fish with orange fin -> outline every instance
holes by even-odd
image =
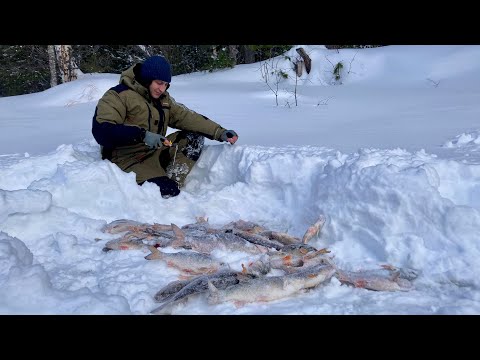
[[[296,272],[280,276],[267,276],[257,277],[227,288],[223,290],[216,288],[212,282],[207,283],[209,287],[208,304],[216,304],[230,301],[234,303],[237,307],[252,302],[266,302],[281,299],[295,294],[304,289],[312,288],[330,279],[334,274],[336,270],[333,266],[327,265],[319,265],[300,270]]]
[[[147,245],[142,242],[144,241],[140,240],[122,240],[116,239],[107,242],[102,250],[106,252],[113,250],[147,250]]]
[[[276,240],[271,240],[266,237],[261,235],[257,233],[251,233],[247,231],[237,229],[236,227],[231,230],[226,230],[237,236],[251,243],[268,248],[272,248],[277,250],[281,250],[284,245]]]
[[[326,221],[326,217],[324,215],[320,215],[318,219],[313,225],[308,228],[304,235],[301,242],[305,244],[313,238],[318,236]]]
[[[242,274],[254,276],[254,277],[263,276],[270,272],[271,268],[272,269],[270,257],[266,255],[262,255],[260,258],[254,261],[249,262],[246,267],[243,263],[241,264],[242,268]]]
[[[207,273],[212,273],[217,271],[225,266],[225,264],[214,259],[208,255],[194,252],[184,251],[173,253],[164,253],[160,251],[154,246],[148,246],[152,254],[147,255],[144,259],[151,260],[161,260],[166,262],[167,266],[175,268],[189,275],[195,275]]]
[[[278,269],[283,269],[283,267],[300,267],[304,265],[303,256],[296,254],[292,254],[281,252],[277,252],[279,253],[274,253],[270,254],[269,259],[271,268]]]
[[[303,244],[285,246],[281,251],[274,253],[273,252],[269,254],[270,264],[271,268],[283,270],[288,273],[295,272],[310,267],[318,265],[330,265],[335,266],[331,258],[325,255],[331,252],[325,248],[318,250],[311,246]]]
[[[208,291],[208,283],[212,283],[217,288],[222,290],[235,285],[250,278],[250,276],[242,273],[230,270],[223,270],[210,274],[200,275],[188,280],[172,282],[160,290],[154,297],[157,302],[162,302],[164,303],[150,312],[153,314],[158,315],[171,313],[175,305],[188,300],[191,297]]]
[[[399,273],[399,277],[402,278],[409,280],[414,280],[419,276],[420,272],[419,270],[408,268],[400,268],[387,264],[383,265],[381,265],[381,268],[388,270],[392,272],[397,272]]]
[[[171,230],[171,226],[167,225],[154,223],[155,224],[142,223],[137,221],[125,219],[120,219],[111,222],[105,225],[101,230],[106,233],[115,234],[128,231],[135,232],[145,232],[147,228],[152,229],[158,231],[166,231]]]
[[[316,252],[317,250],[316,248],[310,245],[301,243],[297,243],[299,244],[294,244],[286,245],[280,250],[284,252],[285,252],[298,254],[302,256],[312,252]]]
[[[252,254],[259,254],[266,253],[267,249],[262,246],[253,244],[240,237],[233,234],[220,231],[215,233],[206,231],[201,232],[197,229],[187,228],[180,228],[174,224],[171,225],[175,236],[175,238],[169,245],[175,248],[183,248],[196,251],[205,254],[210,254],[213,250],[234,251],[240,251]]]
[[[320,264],[336,266],[335,265],[333,261],[333,256],[326,256],[331,252],[325,248],[324,248],[317,251],[306,254],[303,258],[304,266],[308,267],[309,266],[314,266]]]
[[[250,234],[256,234],[261,232],[266,231],[266,229],[260,225],[250,221],[245,221],[240,219],[240,220],[233,222],[230,223],[222,227],[223,230],[228,230],[235,229],[243,231]]]
[[[129,231],[120,238],[111,240],[106,243],[104,249],[102,250],[106,252],[110,250],[130,250],[141,249],[146,248],[147,245],[153,245],[157,247],[165,247],[172,243],[173,239],[171,235],[166,234],[162,234],[162,237],[158,234],[153,234],[146,232],[135,232]]]
[[[132,220],[124,219],[120,219],[111,222],[102,227],[101,231],[104,232],[112,234],[117,234],[122,232],[131,231],[137,231],[147,224],[145,224]]]
[[[275,240],[285,245],[289,245],[294,244],[301,243],[302,239],[295,237],[283,232],[279,232],[273,231],[267,230],[269,231],[263,231],[259,233],[261,235],[266,237],[271,240]]]
[[[401,269],[389,265],[385,265],[380,269],[364,270],[355,272],[349,271],[338,270],[336,276],[341,283],[354,286],[354,287],[377,291],[411,291],[414,287],[411,281],[415,279],[418,274],[417,270],[409,269]]]

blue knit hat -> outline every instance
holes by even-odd
[[[171,82],[171,68],[169,63],[164,57],[160,56],[152,56],[144,61],[141,67],[140,74],[141,78],[146,84],[150,84],[154,80],[160,80],[169,83]]]

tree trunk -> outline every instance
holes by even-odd
[[[58,84],[57,79],[56,63],[55,50],[53,45],[48,45],[48,55],[50,74],[50,86],[53,87],[57,85]]]
[[[217,46],[216,45],[212,45],[211,50],[212,50],[212,54],[211,56],[213,60],[217,60],[218,58]]]
[[[239,51],[238,50],[238,46],[236,45],[229,45],[228,47],[229,51],[229,55],[233,62],[232,66],[237,64],[237,55]]]
[[[301,77],[303,73],[303,68],[304,64],[303,60],[298,60],[300,61],[294,62],[294,68],[297,77]]]
[[[302,47],[296,49],[297,53],[301,56],[304,62],[307,74],[309,74],[311,69],[311,59]]]
[[[246,45],[245,44],[242,48],[244,54],[245,64],[255,63],[255,54],[253,50]]]
[[[55,49],[57,58],[57,63],[58,63],[62,81],[64,83],[78,79],[77,78],[76,70],[77,68],[72,55],[72,49],[71,45],[55,45]]]
[[[146,56],[147,57],[153,56],[150,54],[149,47],[150,46],[142,45],[137,45],[140,49]]]

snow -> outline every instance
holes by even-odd
[[[275,102],[275,96],[262,79],[259,63],[237,66],[232,69],[174,76],[169,92],[178,101],[239,134],[239,139],[234,146],[209,140],[179,196],[163,200],[155,184],[136,185],[135,177],[100,157],[99,146],[91,136],[91,124],[97,100],[119,81],[119,74],[82,74],[78,80],[34,94],[0,98],[0,314],[148,314],[159,305],[153,297],[162,287],[179,278],[180,273],[160,261],[145,261],[146,252],[139,250],[102,252],[105,242],[120,236],[101,232],[103,225],[120,218],[143,222],[182,225],[194,223],[197,216],[207,216],[212,227],[241,219],[252,221],[270,229],[300,237],[323,213],[328,219],[319,237],[309,242],[313,247],[330,249],[338,266],[346,270],[376,269],[383,264],[416,269],[421,273],[414,283],[415,288],[407,292],[378,292],[342,285],[336,278],[311,290],[268,303],[255,302],[239,307],[230,302],[210,306],[204,296],[197,296],[173,308],[173,314],[480,314],[480,295],[480,129],[478,125],[480,82],[480,45],[388,46],[379,48],[328,50],[322,45],[298,45],[285,54],[297,58],[295,48],[302,46],[312,59],[312,71],[297,79],[297,107],[294,99],[295,78],[279,83],[279,107]],[[249,255],[236,252],[215,251],[213,255],[239,271]],[[341,61],[344,65],[339,82],[334,79],[332,66]],[[289,70],[289,62],[280,56],[272,61],[279,69]]]

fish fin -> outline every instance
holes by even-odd
[[[353,285],[357,288],[364,288],[368,285],[367,284],[366,280],[362,279],[357,279],[353,281]]]
[[[166,310],[164,310],[167,305],[169,305],[169,302],[163,304],[149,312],[152,314],[157,315],[164,315],[169,314],[164,311]]]
[[[398,271],[393,271],[390,279],[395,282],[397,282],[397,281],[400,277],[400,271],[396,270]]]
[[[152,253],[146,256],[145,257],[146,260],[150,260],[159,259],[161,258],[161,253],[155,246],[151,245],[149,245],[148,248],[151,252]]]
[[[292,262],[292,257],[291,255],[287,255],[282,258],[282,260],[283,264],[287,266],[291,266]]]
[[[324,215],[320,215],[318,219],[313,225],[308,228],[304,235],[302,239],[302,243],[306,244],[307,242],[313,238],[318,236],[326,221],[326,217]]]
[[[242,307],[247,303],[244,301],[234,301],[234,304],[236,308],[238,308]]]
[[[160,231],[171,231],[172,229],[171,225],[162,224],[156,223],[152,223],[154,224],[147,228],[147,230],[149,230],[153,232]]]
[[[220,302],[220,293],[219,291],[213,284],[209,279],[207,282],[209,291],[208,298],[208,300],[207,300],[209,304],[216,304]]]
[[[185,233],[176,225],[172,223],[173,224],[171,224],[174,235],[175,235],[176,239],[183,242],[185,239]]]
[[[387,270],[391,270],[394,271],[398,269],[392,265],[388,264],[382,264],[384,265],[380,265],[380,267]]]
[[[247,269],[243,263],[241,264],[242,268],[242,272],[241,270],[242,274],[247,274]]]
[[[197,216],[199,217],[195,217],[196,221],[196,223],[200,224],[203,223],[207,223],[208,221],[208,217],[206,216]]]

